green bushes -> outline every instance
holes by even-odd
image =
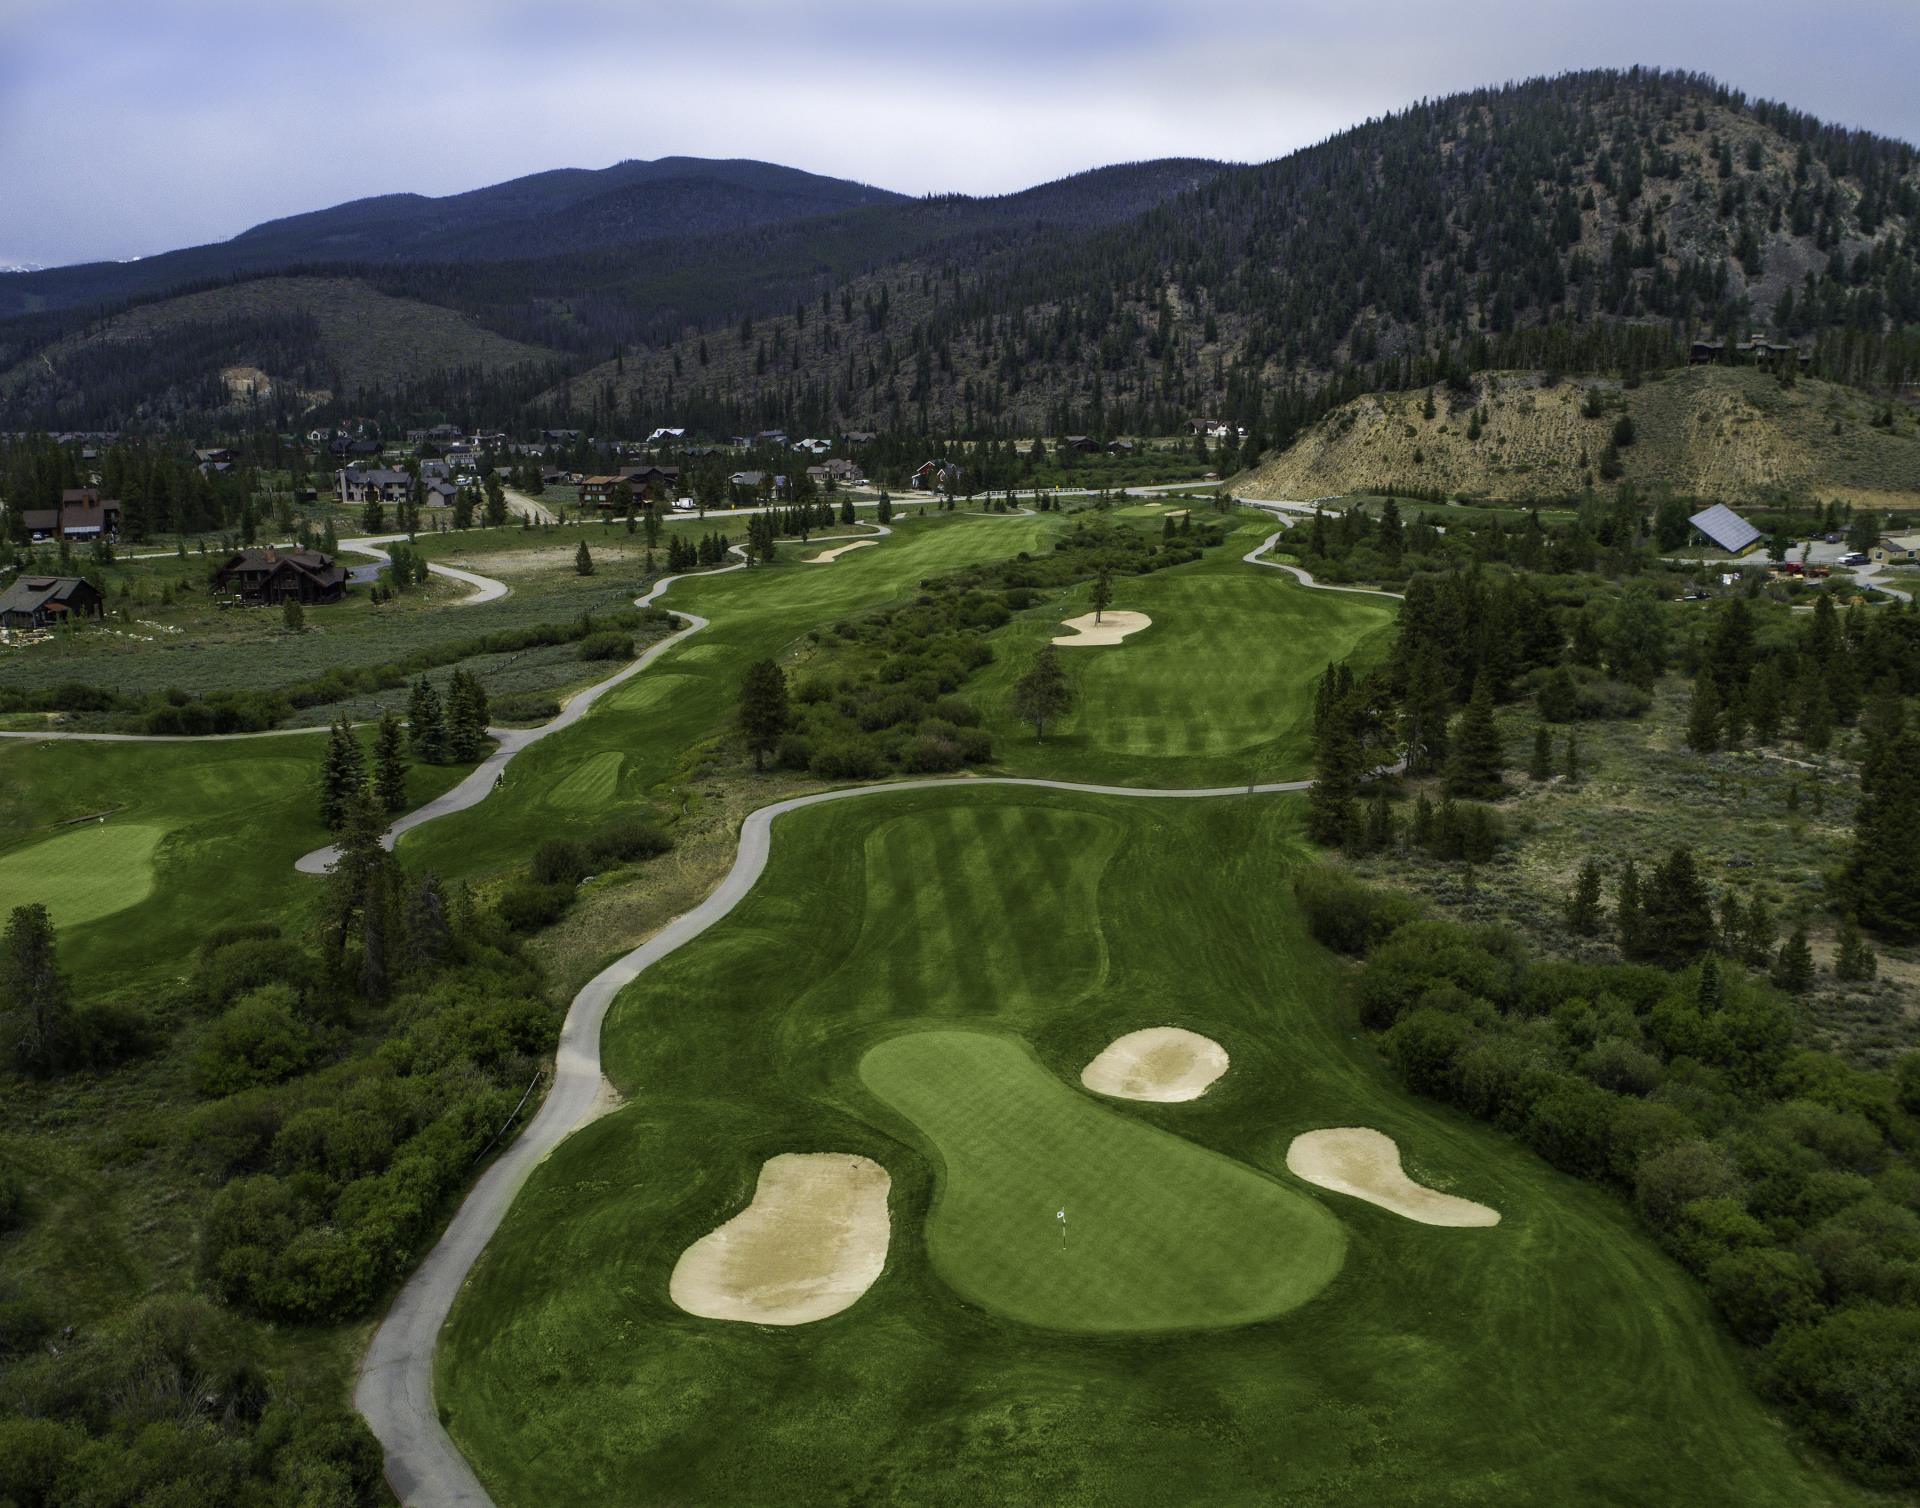
[[[581,639],[576,649],[577,658],[583,661],[625,661],[634,658],[634,639],[631,634],[614,631],[599,631]]]
[[[595,835],[588,845],[588,852],[600,863],[629,862],[655,857],[671,850],[672,838],[656,823],[643,818],[625,818],[614,821]]]
[[[1356,957],[1419,914],[1419,907],[1411,898],[1383,889],[1367,886],[1336,867],[1323,865],[1302,868],[1294,875],[1293,890],[1313,937],[1323,945]]]
[[[1536,962],[1501,929],[1411,919],[1380,935],[1397,902],[1340,875],[1306,870],[1295,885],[1311,929],[1330,945],[1367,953],[1356,987],[1360,1015],[1408,1086],[1513,1131],[1556,1167],[1625,1192],[1662,1243],[1695,1274],[1734,1334],[1765,1351],[1758,1369],[1767,1389],[1859,1474],[1890,1486],[1920,1483],[1920,1190],[1920,1126],[1902,1088],[1920,1075],[1920,1054],[1896,1076],[1854,1070],[1836,1058],[1794,1047],[1792,1013],[1767,984],[1711,959],[1676,975],[1653,967]]]
[[[204,1095],[221,1096],[255,1085],[277,1083],[301,1071],[313,1058],[318,1048],[312,1030],[297,1014],[298,1000],[293,990],[286,984],[272,982],[245,995],[205,1028],[193,1067],[194,1086]]]
[[[539,930],[558,920],[571,906],[576,887],[575,882],[545,883],[526,881],[513,884],[503,891],[496,903],[496,910],[502,922],[514,933],[527,933]]]
[[[589,873],[589,861],[586,851],[580,844],[563,839],[545,841],[535,851],[530,866],[531,879],[537,884],[548,886],[561,884],[575,885]]]

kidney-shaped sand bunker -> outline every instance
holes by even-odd
[[[1397,1144],[1387,1135],[1369,1128],[1348,1127],[1310,1131],[1294,1138],[1286,1157],[1287,1168],[1297,1176],[1320,1187],[1357,1197],[1419,1223],[1451,1227],[1484,1227],[1498,1224],[1502,1216],[1491,1207],[1434,1190],[1412,1181],[1403,1170]]]
[[[1108,610],[1101,614],[1088,613],[1061,623],[1070,633],[1052,639],[1053,645],[1091,647],[1116,645],[1130,635],[1151,627],[1151,620],[1146,614],[1132,611]]]
[[[1229,1069],[1228,1053],[1217,1041],[1183,1028],[1165,1026],[1136,1030],[1114,1040],[1083,1068],[1080,1081],[1087,1089],[1112,1097],[1163,1103],[1185,1102],[1198,1098]]]
[[[763,1164],[751,1204],[691,1246],[678,1259],[670,1279],[669,1296],[678,1307],[699,1317],[773,1325],[800,1325],[829,1317],[850,1307],[874,1284],[884,1268],[889,1241],[889,1174],[872,1160],[847,1153],[778,1154]]]

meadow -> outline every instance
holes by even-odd
[[[1555,1172],[1513,1141],[1402,1091],[1354,1028],[1340,965],[1306,938],[1287,881],[1302,852],[1299,797],[1239,797],[1167,802],[961,785],[821,806],[780,819],[768,871],[730,917],[639,979],[617,1002],[604,1032],[605,1068],[627,1103],[567,1141],[534,1174],[470,1279],[437,1358],[441,1414],[503,1508],[631,1501],[956,1504],[1654,1502],[1804,1505],[1862,1501],[1798,1451],[1753,1395],[1694,1283],[1639,1233],[1618,1199]],[[842,1151],[874,1158],[893,1175],[892,1248],[876,1286],[842,1315],[791,1330],[697,1320],[669,1302],[667,1278],[680,1252],[748,1202],[763,1159],[785,1151]],[[1286,1146],[1302,1130],[1371,1125],[1396,1139],[1414,1178],[1500,1210],[1491,1229],[1434,1228],[1300,1182],[1285,1171]],[[1118,1033],[1167,1022],[1201,1031],[1228,1049],[1232,1068],[1201,1100],[1178,1106],[1096,1101],[1076,1088],[1080,1068]],[[1235,1293],[1317,1248],[1323,1263],[1344,1243],[1344,1261],[1317,1293],[1308,1267],[1286,1313],[1233,1324]],[[1074,1241],[1074,1217],[1102,1160],[1133,1194],[1138,1227],[1116,1244]],[[1189,1267],[1186,1323],[1166,1330],[1168,1284],[1139,1255],[1154,1248],[1219,1248]],[[1262,1221],[1290,1210],[1294,1241],[1247,1241]],[[1215,1162],[1250,1193],[1221,1205],[1208,1192]],[[1019,1168],[1023,1128],[1059,1152]],[[1014,1092],[979,1090],[1010,1068]],[[983,1108],[1015,1124],[978,1126]]]

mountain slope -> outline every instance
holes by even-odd
[[[162,423],[258,402],[285,425],[330,399],[349,402],[371,390],[396,388],[444,372],[464,373],[469,382],[517,369],[550,370],[558,354],[510,340],[448,308],[384,295],[351,278],[273,277],[159,300],[95,322],[0,370],[0,412],[19,428],[120,428]]]
[[[257,225],[228,241],[131,262],[90,264],[19,275],[0,285],[0,317],[138,296],[218,278],[293,267],[366,262],[519,258],[671,236],[708,233],[834,213],[862,205],[900,201],[903,195],[747,159],[720,162],[682,157],[623,162],[602,170],[559,169],[444,198],[394,193]]]
[[[1667,361],[1688,332],[1737,336],[1752,327],[1807,344],[1833,336],[1824,369],[1850,380],[1898,380],[1915,367],[1920,343],[1877,347],[1879,336],[1920,322],[1920,177],[1911,145],[1838,129],[1692,76],[1638,71],[1574,74],[1426,102],[1270,164],[1229,170],[1101,234],[975,257],[875,270],[850,290],[859,306],[886,293],[890,321],[772,319],[760,327],[745,360],[702,371],[699,343],[718,361],[710,331],[590,374],[554,399],[662,415],[676,408],[761,415],[786,410],[801,424],[923,422],[935,430],[989,422],[1011,431],[1166,427],[1196,410],[1218,410],[1273,438],[1290,427],[1275,402],[1289,384],[1363,367],[1350,390],[1391,385],[1419,363],[1487,362],[1477,349],[1547,325],[1582,333],[1615,324],[1647,326]]]
[[[1303,433],[1287,450],[1232,483],[1245,496],[1296,500],[1393,488],[1515,499],[1559,498],[1611,479],[1602,464],[1623,415],[1631,420],[1632,443],[1615,448],[1619,479],[1739,502],[1757,502],[1804,492],[1876,507],[1920,505],[1920,429],[1904,414],[1883,428],[1885,409],[1852,390],[1808,378],[1783,387],[1771,374],[1751,368],[1697,367],[1663,373],[1633,389],[1605,379],[1549,381],[1539,372],[1484,373],[1464,392],[1439,389],[1427,414],[1428,390],[1365,394],[1338,407]]]

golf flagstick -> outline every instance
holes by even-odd
[[[1066,1245],[1067,1229],[1066,1222],[1067,1216],[1063,1207],[1057,1213],[1057,1218],[1060,1223],[1063,1251]]]

